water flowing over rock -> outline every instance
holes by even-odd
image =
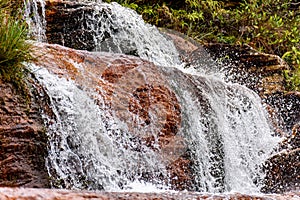
[[[174,47],[173,43],[160,34],[157,28],[145,23],[140,16],[136,14],[133,10],[123,7],[116,3],[109,4],[105,3],[100,3],[89,1],[84,1],[80,2],[51,0],[46,2],[46,13],[47,29],[46,33],[48,42],[58,44],[77,49],[93,51],[103,51],[108,52],[121,53],[138,56],[159,65],[168,66],[179,64],[178,54]]]
[[[61,130],[54,128],[53,132],[62,131],[66,128],[70,129],[74,128],[81,134],[87,134],[92,130],[91,134],[97,134],[99,138],[95,138],[99,144],[95,144],[95,148],[100,148],[99,145],[108,145],[102,148],[113,148],[111,141],[102,141],[110,144],[100,144],[101,137],[111,137],[119,143],[121,152],[111,152],[112,156],[102,159],[111,159],[121,153],[125,155],[125,160],[114,160],[117,169],[121,167],[120,171],[116,170],[112,176],[121,177],[123,172],[128,179],[140,176],[145,181],[166,181],[163,177],[170,173],[173,180],[172,185],[177,189],[180,184],[183,190],[188,186],[191,179],[189,169],[190,161],[184,157],[187,148],[183,137],[178,132],[181,125],[181,109],[178,101],[168,84],[166,79],[157,69],[153,64],[133,57],[127,57],[123,55],[113,55],[102,53],[79,52],[58,46],[45,45],[44,49],[39,50],[45,54],[39,61],[38,66],[44,66],[53,73],[57,74],[60,78],[56,78],[52,84],[50,75],[42,69],[36,68],[37,77],[44,77],[40,81],[44,83],[48,91],[48,95],[52,96],[53,106],[64,108],[68,102],[64,102],[62,94],[56,97],[54,95],[61,89],[56,87],[57,82],[67,90],[75,90],[70,92],[76,93],[77,88],[69,88],[71,83],[61,78],[73,80],[77,86],[85,90],[92,90],[89,98],[93,97],[102,111],[94,116],[90,113],[81,113],[77,114],[78,110],[65,111],[68,116],[58,113],[56,118],[71,118],[74,127],[68,124],[62,125]],[[67,140],[64,148],[71,149],[68,159],[80,159],[80,148],[86,148],[83,143],[81,147],[77,138],[67,134],[63,140]],[[83,163],[78,169],[69,169],[65,172],[54,172],[63,177],[70,170],[74,173],[83,173],[87,177],[93,167],[97,169],[97,164],[83,168],[87,163]],[[84,91],[78,91],[75,100],[85,104],[91,99],[84,99]],[[80,124],[81,118],[79,114],[100,124]],[[150,169],[143,169],[145,164],[138,169],[134,162],[149,162]],[[51,152],[49,161],[65,158],[55,152]],[[151,159],[144,161],[135,160],[137,155],[143,159]],[[91,158],[83,162],[100,162]],[[78,180],[71,180],[69,184],[76,185]],[[101,155],[109,153],[106,149],[102,149]],[[54,170],[56,165],[62,165],[61,168],[67,167],[60,163],[53,164]],[[91,109],[99,110],[96,105],[92,105]],[[123,169],[124,164],[134,165]],[[103,186],[100,184],[93,189],[98,189]],[[155,163],[158,158],[162,164]],[[94,175],[98,175],[102,171],[97,171]],[[118,121],[113,120],[113,116],[117,117]],[[70,109],[81,109],[76,107],[72,108],[70,104]],[[130,131],[131,135],[122,131]],[[93,131],[94,126],[100,126]],[[62,132],[56,137],[62,137]],[[103,181],[100,176],[97,181]],[[44,72],[49,75],[46,79]],[[124,126],[126,130],[119,130]],[[91,127],[82,128],[82,125]],[[117,122],[124,125],[113,124]],[[89,109],[87,104],[84,109]],[[172,165],[179,165],[177,168]],[[124,138],[119,138],[122,134]],[[94,118],[100,118],[98,121]],[[65,98],[73,98],[68,96]],[[113,149],[109,151],[117,151]],[[140,155],[142,151],[144,155]]]
[[[268,157],[278,140],[273,136],[258,97],[246,87],[228,84],[212,77],[196,76],[184,73],[175,68],[158,67],[147,61],[135,57],[97,52],[78,51],[56,45],[40,44],[40,52],[44,55],[32,68],[37,78],[46,89],[47,93],[50,97],[55,118],[51,119],[46,116],[49,125],[50,150],[48,164],[49,173],[59,182],[52,185],[66,188],[95,189],[102,189],[109,190],[127,188],[133,181],[145,181],[159,186],[161,184],[173,189],[218,192],[234,190],[245,191],[259,191],[262,175],[258,169]],[[78,176],[69,176],[70,173]]]
[[[298,189],[299,172],[298,128],[299,114],[284,115],[284,109],[280,110],[281,95],[278,100],[269,97],[282,91],[282,80],[279,76],[279,71],[287,67],[278,57],[256,53],[253,49],[243,48],[232,51],[219,45],[212,45],[206,49],[190,40],[184,40],[169,33],[162,35],[155,27],[148,25],[134,12],[119,5],[87,1],[71,1],[49,0],[45,2],[33,0],[28,13],[35,12],[33,17],[46,31],[35,34],[39,39],[45,32],[49,42],[83,50],[75,50],[63,46],[41,43],[35,44],[37,60],[27,65],[33,76],[33,86],[36,98],[31,97],[40,104],[34,113],[38,128],[31,127],[20,130],[34,139],[42,134],[41,127],[43,122],[48,142],[46,146],[43,138],[37,138],[30,147],[37,145],[43,157],[47,154],[46,163],[51,187],[85,190],[98,190],[113,191],[136,190],[137,187],[181,190],[216,193],[234,191],[249,193],[262,191],[269,192],[280,192]],[[42,174],[42,182],[36,185],[32,184],[37,176],[29,178],[18,177],[19,184],[10,186],[20,186],[39,187],[48,183],[42,166],[35,174]],[[294,127],[290,137],[278,147],[279,138],[275,136],[279,131],[272,131],[277,125],[282,132],[288,132],[284,126]],[[243,61],[230,65],[220,66],[217,59],[207,54],[207,50],[215,54],[218,59],[231,57],[231,61]],[[283,119],[283,127],[276,119],[274,123],[269,122],[266,107],[271,112],[287,117]],[[36,159],[40,159],[38,163],[45,163],[40,157],[32,156],[33,163],[30,168],[22,171],[25,175],[32,169],[36,170]],[[252,88],[272,106],[262,105],[259,96],[246,87]],[[298,102],[299,98],[290,94],[285,100]],[[88,198],[91,193],[71,194],[81,198]],[[3,136],[9,136],[15,129],[7,131],[3,128]],[[128,194],[133,198],[145,198],[140,194]],[[24,111],[25,121],[32,116]],[[172,195],[160,197],[155,194],[155,198],[167,199]],[[61,192],[52,191],[54,195],[61,196]],[[235,194],[238,198],[251,197]],[[10,111],[4,106],[4,114]],[[187,198],[199,198],[189,194]],[[216,198],[228,198],[225,194]],[[40,14],[43,18],[34,18]]]

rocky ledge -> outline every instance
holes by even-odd
[[[252,200],[256,199],[263,200],[295,200],[300,198],[300,192],[291,192],[279,195],[280,194],[265,194],[249,195],[237,193],[219,194],[200,193],[182,192],[170,192],[148,193],[126,192],[93,192],[81,191],[55,190],[46,189],[4,188],[0,188],[0,200],[41,200],[39,199],[47,200],[59,200],[76,199],[81,200],[88,199],[111,200],[115,199],[126,200],[146,200],[150,199],[155,200],[186,200],[215,199],[220,200],[224,199],[247,200]]]

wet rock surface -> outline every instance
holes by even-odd
[[[45,163],[47,141],[42,120],[39,112],[41,107],[40,108],[38,97],[36,91],[32,88],[30,99],[25,99],[11,84],[5,83],[0,80],[0,91],[1,89],[0,98],[0,186],[7,186],[14,187],[18,186],[27,187],[49,187],[48,175],[46,170]]]
[[[189,189],[192,181],[189,156],[185,154],[186,148],[183,138],[177,135],[177,131],[180,127],[180,117],[181,109],[175,95],[167,85],[164,77],[160,75],[155,66],[147,62],[131,57],[112,58],[106,55],[102,56],[82,51],[77,51],[57,46],[45,45],[41,51],[46,54],[39,63],[58,75],[67,77],[75,81],[80,85],[86,84],[87,74],[80,74],[79,69],[69,62],[71,58],[95,76],[90,78],[92,87],[96,90],[100,87],[105,89],[104,99],[106,104],[116,108],[117,116],[125,121],[130,119],[136,123],[140,123],[146,128],[150,123],[154,127],[160,142],[157,148],[154,144],[154,138],[147,134],[141,135],[139,130],[134,132],[141,142],[154,149],[158,148],[162,153],[172,178],[173,188],[180,190]],[[283,119],[283,131],[290,135],[281,147],[283,151],[269,159],[266,165],[267,173],[265,192],[282,192],[290,190],[299,190],[299,129],[297,125],[299,121],[299,93],[284,94],[284,82],[281,71],[289,67],[276,56],[259,53],[247,46],[232,46],[220,44],[208,44],[203,47],[195,43],[177,38],[169,34],[180,51],[182,60],[187,63],[187,67],[192,66],[206,65],[208,71],[213,65],[210,58],[225,63],[227,68],[223,69],[229,78],[243,84],[257,92],[272,108],[279,117]],[[5,92],[0,95],[1,114],[0,129],[1,152],[0,161],[1,170],[0,179],[1,186],[48,187],[48,181],[44,166],[45,144],[42,123],[38,114],[38,106],[29,105],[29,110],[24,101],[7,88],[0,89]],[[83,20],[95,20],[98,16],[93,13],[93,6],[85,3],[80,4],[70,1],[47,1],[46,9],[47,31],[48,41],[77,49],[91,50],[95,48],[95,36],[101,31],[89,29],[79,22]],[[142,194],[132,193],[128,194],[108,193],[97,194],[89,193],[74,193],[67,191],[54,191],[46,190],[41,193],[37,190],[4,189],[0,191],[0,195],[4,194],[3,199],[13,198],[20,193],[20,199],[38,198],[33,195],[41,196],[46,195],[48,199],[83,198],[94,198],[111,199],[115,198],[132,199],[149,198],[168,199],[209,198],[210,195],[195,196],[190,194],[183,197],[169,194]],[[139,76],[139,70],[151,74],[147,80],[134,78]],[[152,121],[148,115],[150,111],[157,114],[157,121]],[[293,194],[285,196],[266,196],[277,198],[294,198]],[[238,194],[234,194],[235,198],[247,199],[251,197]],[[170,151],[180,152],[180,155],[171,156]],[[216,198],[227,198],[226,195],[212,195]],[[140,120],[134,121],[131,114],[137,115]],[[127,125],[133,130],[136,124]],[[102,33],[104,37],[109,37],[108,33]],[[101,81],[95,77],[103,77]],[[212,57],[206,55],[208,51]],[[152,177],[143,177],[148,180]]]
[[[46,68],[53,73],[74,81],[82,88],[92,88],[101,95],[104,100],[106,105],[122,122],[126,123],[133,136],[137,138],[136,142],[148,146],[156,152],[162,157],[162,162],[167,166],[172,180],[172,188],[182,190],[187,189],[191,186],[192,180],[190,168],[191,163],[189,159],[189,155],[186,153],[187,149],[184,138],[177,133],[181,125],[181,108],[179,103],[175,94],[168,84],[167,80],[155,65],[151,63],[136,57],[121,55],[115,55],[107,53],[100,53],[75,50],[58,45],[44,44],[38,44],[39,53],[43,52],[43,57],[37,61],[37,64]],[[151,182],[152,177],[146,174],[143,179]]]
[[[77,199],[81,200],[88,199],[111,200],[115,199],[130,200],[145,200],[149,199],[156,200],[169,200],[173,199],[180,200],[188,200],[215,199],[220,200],[224,199],[249,200],[257,199],[262,200],[267,200],[271,199],[276,200],[287,200],[296,199],[300,198],[300,193],[296,191],[279,195],[273,194],[249,195],[242,194],[238,193],[220,194],[214,194],[206,193],[206,194],[186,192],[177,192],[169,193],[171,192],[149,193],[125,192],[93,192],[81,191],[53,190],[45,189],[5,188],[0,188],[0,199],[3,200],[37,200],[41,199],[48,200],[56,200]]]
[[[85,50],[91,50],[95,49],[96,45],[96,37],[100,35],[104,35],[103,39],[110,36],[106,31],[102,32],[102,30],[96,27],[101,27],[100,20],[101,14],[94,11],[96,4],[91,2],[87,2],[63,1],[54,1],[46,0],[46,18],[47,24],[46,33],[47,39],[49,43],[60,44],[71,48]],[[94,27],[87,27],[88,21],[92,21],[99,25]],[[105,12],[109,12],[109,10],[102,9],[101,13],[105,15]]]

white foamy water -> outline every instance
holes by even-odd
[[[133,187],[127,184],[139,180],[143,174],[150,174],[153,178],[153,184],[157,183],[161,180],[154,178],[158,176],[165,176],[165,167],[161,162],[161,158],[150,149],[144,145],[136,146],[135,138],[128,133],[127,126],[116,118],[110,110],[101,103],[101,96],[84,91],[73,82],[49,73],[46,69],[31,65],[30,67],[34,72],[38,80],[45,88],[51,102],[51,107],[54,113],[54,117],[50,118],[46,115],[44,115],[48,129],[47,133],[49,138],[49,155],[47,161],[47,165],[49,174],[53,179],[52,186],[71,189],[85,189],[114,191]],[[91,99],[92,95],[97,96],[97,105],[95,99]]]
[[[43,0],[24,0],[25,8],[24,16],[27,22],[29,29],[29,34],[31,38],[36,40],[40,42],[45,42],[47,41],[46,36],[46,28],[45,9],[45,1]]]
[[[156,27],[145,23],[142,18],[133,10],[123,7],[116,3],[106,4],[108,3],[102,3],[94,6],[95,10],[92,16],[89,15],[88,28],[99,34],[95,36],[96,49],[93,51],[104,51],[116,53],[124,53],[138,56],[142,58],[163,66],[177,66],[180,62],[178,53],[175,48],[174,44],[161,34]]]
[[[172,84],[180,100],[183,112],[184,135],[185,135],[195,162],[194,171],[196,177],[198,190],[208,192],[213,192],[236,191],[248,193],[259,192],[264,175],[260,169],[265,160],[269,157],[280,138],[275,137],[267,118],[267,114],[258,95],[249,89],[238,84],[229,84],[215,77],[211,76],[187,75],[171,68],[165,68],[164,70],[170,78]]]

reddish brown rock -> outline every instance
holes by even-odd
[[[36,63],[46,68],[54,73],[67,79],[71,79],[84,88],[95,89],[104,100],[107,107],[122,121],[126,123],[129,129],[134,136],[139,138],[139,141],[151,148],[159,154],[172,175],[174,189],[187,189],[192,185],[186,181],[192,179],[190,170],[190,162],[187,156],[183,157],[187,149],[184,139],[180,136],[177,133],[181,125],[181,108],[174,92],[169,86],[166,78],[154,64],[138,58],[122,55],[114,55],[106,53],[95,53],[70,49],[59,45],[39,44],[39,53],[45,55]],[[185,170],[177,170],[178,165]]]
[[[0,91],[1,89],[0,98],[0,186],[7,186],[14,187],[18,186],[27,187],[49,187],[48,177],[45,165],[45,158],[47,154],[46,146],[47,142],[42,119],[39,112],[40,106],[36,95],[32,88],[30,99],[27,99],[18,92],[15,89],[11,84],[5,83],[0,80]]]
[[[3,200],[44,200],[66,200],[71,199],[82,200],[86,199],[101,200],[113,200],[117,199],[124,200],[204,200],[202,199],[218,200],[228,199],[241,200],[296,200],[300,198],[300,194],[299,191],[292,192],[283,194],[256,194],[250,195],[237,193],[219,194],[200,193],[184,192],[170,192],[148,193],[126,192],[95,192],[79,191],[57,190],[44,189],[6,188],[0,188],[0,199]]]

